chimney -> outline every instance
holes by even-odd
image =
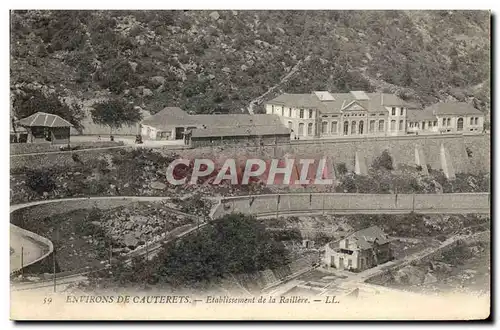
[[[381,93],[381,105],[383,105],[383,93]]]

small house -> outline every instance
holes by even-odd
[[[327,266],[336,268],[340,270],[349,270],[362,271],[386,262],[394,258],[390,245],[391,239],[377,226],[372,226],[351,234],[337,242],[328,243],[325,247],[325,253],[324,262]]]

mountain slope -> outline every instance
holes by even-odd
[[[260,104],[282,92],[305,92],[328,89],[337,93],[350,90],[391,91],[410,101],[426,105],[442,100],[455,99],[469,102],[484,112],[490,112],[490,13],[482,11],[225,11],[16,11],[11,13],[11,87],[13,99],[28,96],[33,89],[63,97],[85,101],[117,95],[153,113],[165,106],[176,106],[199,113],[247,111],[253,99],[252,108],[258,113]]]

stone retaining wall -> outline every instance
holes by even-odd
[[[442,194],[355,194],[329,193],[296,193],[280,195],[276,194],[269,195],[239,196],[224,198],[212,209],[211,217],[216,218],[233,212],[251,214],[258,216],[267,216],[292,214],[335,213],[374,213],[408,213],[413,211],[419,213],[490,213],[490,198],[489,193],[464,193]]]

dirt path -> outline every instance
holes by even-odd
[[[249,113],[249,114],[253,115],[254,113],[254,107],[257,105],[261,104],[264,100],[265,97],[272,92],[281,85],[288,80],[295,74],[297,73],[300,68],[302,64],[309,61],[311,57],[307,56],[304,60],[299,60],[291,70],[276,84],[268,89],[266,92],[255,99],[251,101],[247,109]]]

